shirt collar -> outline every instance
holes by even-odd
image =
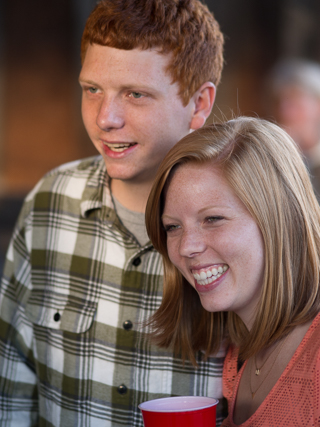
[[[101,215],[105,220],[114,221],[116,217],[115,210],[111,195],[110,185],[110,181],[103,158],[99,155],[91,167],[91,173],[87,181],[87,184],[83,193],[82,199],[80,207],[82,217],[87,217],[90,211],[95,210],[101,210]],[[87,167],[87,164],[82,167]]]

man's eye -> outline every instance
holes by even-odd
[[[138,99],[142,97],[143,95],[141,93],[137,92],[131,92],[131,96],[136,99]]]
[[[93,94],[97,93],[98,89],[95,87],[89,87],[87,88],[88,92],[89,92]]]

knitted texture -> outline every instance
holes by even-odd
[[[318,314],[314,320],[292,358],[277,382],[268,395],[253,415],[240,426],[246,427],[260,426],[277,427],[281,426],[300,427],[320,426],[320,314]],[[223,375],[223,393],[228,401],[229,416],[222,424],[223,427],[231,427],[236,426],[233,421],[233,415],[237,392],[242,374],[247,362],[246,361],[238,374],[237,370],[238,348],[231,346],[229,350],[225,361]]]

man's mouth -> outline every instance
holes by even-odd
[[[136,145],[136,143],[111,143],[103,142],[104,145],[108,147],[111,151],[116,152],[122,152],[126,150],[132,146]]]
[[[223,264],[223,265],[216,266],[209,269],[201,270],[192,270],[192,273],[194,278],[200,286],[201,285],[207,285],[212,283],[216,280],[224,273],[228,270],[229,266],[227,264]]]

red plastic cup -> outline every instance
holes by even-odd
[[[145,427],[216,427],[216,407],[218,400],[210,397],[188,396],[183,396],[181,397],[175,397],[163,398],[147,401],[139,405],[140,411],[141,409]]]

